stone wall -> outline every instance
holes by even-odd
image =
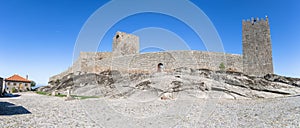
[[[271,43],[270,30],[268,19],[268,18],[264,19],[252,18],[251,20],[243,21],[242,24],[242,29],[243,37],[242,35],[243,49],[243,64],[244,70],[242,71],[246,74],[250,75],[261,76],[269,73],[273,73],[272,49]]]
[[[101,60],[105,58],[110,58],[112,57],[112,53],[110,52],[81,52],[77,60],[74,62],[72,66],[67,69],[67,70],[63,72],[53,76],[49,78],[49,82],[53,81],[57,81],[55,80],[60,79],[65,76],[71,73],[84,72],[94,72],[95,68],[95,64],[96,60]]]
[[[137,70],[155,72],[157,71],[158,64],[161,63],[164,65],[164,69],[166,70],[170,70],[181,67],[187,67],[197,69],[202,68],[214,70],[219,70],[220,63],[224,63],[226,68],[229,69],[242,72],[242,58],[240,55],[236,55],[219,53],[206,52],[198,51],[170,51],[168,52],[144,53],[144,54],[137,55],[132,57],[131,60],[127,60],[127,66],[129,70]],[[116,63],[118,59],[117,59],[112,63]]]
[[[95,72],[95,68],[96,62],[106,58],[110,58],[112,57],[112,53],[110,52],[91,52],[87,53],[85,52],[81,52],[80,54],[81,64],[80,62],[81,66],[80,65],[81,69],[77,71],[86,72]]]
[[[220,70],[219,66],[223,62],[227,70],[231,70],[235,71],[242,72],[243,70],[242,56],[240,55],[229,54],[209,52],[197,51],[170,51],[168,52],[162,52],[146,53],[134,55],[129,55],[120,57],[106,58],[92,63],[96,64],[93,72],[99,72],[107,70],[107,69],[123,71],[129,71],[156,72],[159,63],[163,64],[166,71],[181,67],[187,67],[197,69],[201,68],[215,70]],[[86,69],[90,71],[94,69]],[[92,68],[94,67],[89,67]]]
[[[94,53],[88,53],[82,52],[79,57],[77,61],[68,70],[50,78],[49,81],[55,81],[70,73],[74,73],[78,72],[85,73],[98,73],[107,70],[118,70],[122,72],[156,72],[159,63],[163,63],[165,71],[169,71],[176,68],[183,67],[187,67],[197,69],[203,69],[220,70],[219,66],[223,62],[227,70],[232,70],[242,72],[243,70],[242,56],[240,55],[219,53],[199,51],[170,51],[168,52],[158,52],[129,55],[113,57],[111,53],[100,53],[102,52]]]

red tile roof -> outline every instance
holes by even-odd
[[[5,81],[10,81],[21,82],[30,83],[31,81],[20,76],[15,74],[16,75],[14,75],[10,77],[5,79]]]

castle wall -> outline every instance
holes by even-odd
[[[111,52],[81,52],[77,60],[74,62],[72,66],[67,69],[67,70],[63,72],[53,76],[49,78],[49,82],[52,81],[57,81],[55,80],[60,79],[65,76],[71,73],[82,72],[94,72],[95,68],[95,64],[96,60],[101,60],[105,58],[111,58],[112,54]]]
[[[209,52],[199,51],[170,51],[168,52],[159,52],[147,53],[132,55],[113,57],[111,53],[80,53],[80,57],[78,59],[74,64],[74,65],[64,72],[50,78],[49,81],[55,81],[56,79],[60,79],[64,76],[68,75],[70,73],[82,72],[97,73],[107,70],[118,70],[122,72],[131,72],[135,71],[140,72],[157,72],[157,68],[159,63],[163,63],[165,71],[169,71],[173,69],[183,67],[187,67],[197,69],[201,69],[220,70],[219,66],[223,62],[227,70],[231,70],[239,72],[243,72],[243,63],[241,55],[229,54]]]
[[[168,71],[176,68],[183,67],[187,67],[197,69],[202,68],[214,70],[220,70],[219,66],[223,62],[227,70],[242,72],[243,70],[242,56],[240,55],[229,54],[197,51],[168,51],[170,52],[165,52],[145,53],[137,55],[131,55],[119,57],[109,58],[104,59],[97,61],[96,70],[95,72],[100,72],[108,69],[124,71],[137,71],[156,72],[158,64],[161,63],[164,65],[164,69]]]
[[[107,58],[111,58],[112,57],[112,53],[110,52],[81,52],[80,55],[81,63],[80,67],[81,69],[77,71],[86,72],[94,72],[96,67],[95,66],[97,61]]]

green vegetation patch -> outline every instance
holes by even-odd
[[[101,98],[98,96],[80,96],[72,95],[72,97],[79,99],[84,99],[97,98]]]
[[[61,94],[57,94],[54,96],[61,97],[66,97],[68,95]]]
[[[48,93],[40,91],[36,91],[37,94],[44,95],[51,95]]]

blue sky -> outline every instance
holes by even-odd
[[[78,35],[82,27],[86,21],[94,12],[108,1],[102,0],[4,0],[0,0],[0,53],[1,57],[0,70],[0,76],[5,78],[17,73],[22,76],[29,75],[29,78],[35,81],[39,84],[46,84],[50,76],[60,73],[69,67],[72,63],[74,46]],[[240,0],[193,0],[192,2],[202,10],[211,20],[219,34],[222,40],[224,48],[227,53],[242,54],[242,28],[241,24],[243,19],[248,19],[252,17],[257,17],[264,18],[267,14],[270,21],[272,45],[273,45],[273,58],[275,73],[288,76],[300,77],[300,57],[300,35],[300,19],[299,15],[300,9],[300,0]],[[111,46],[112,38],[115,32],[119,30],[130,33],[142,28],[149,27],[155,27],[167,29],[175,33],[188,43],[192,50],[206,50],[199,37],[185,24],[176,18],[156,13],[144,13],[128,17],[120,21],[111,28],[106,34],[99,47],[99,51],[111,51]]]

